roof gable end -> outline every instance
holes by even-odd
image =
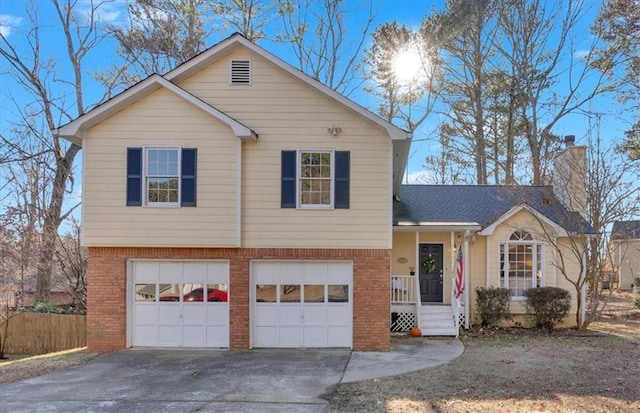
[[[157,90],[161,88],[166,89],[226,124],[230,127],[238,138],[245,140],[256,140],[259,136],[249,128],[169,81],[156,74],[151,76],[128,89],[101,105],[71,122],[53,131],[53,135],[65,138],[76,144],[81,145],[84,132],[91,127],[96,125]]]

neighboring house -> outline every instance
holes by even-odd
[[[612,228],[611,241],[613,268],[617,270],[619,283],[618,284],[620,289],[628,289],[632,288],[635,278],[640,277],[640,220],[632,221],[615,221]]]
[[[460,311],[448,280],[454,272],[455,245],[463,245],[466,288],[462,300],[467,323],[473,286],[506,285],[518,293],[538,285],[565,285],[547,260],[553,254],[534,233],[541,222],[555,230],[560,238],[567,235],[561,217],[572,216],[546,188],[514,188],[521,196],[499,203],[510,191],[492,187],[455,187],[401,186],[412,136],[349,100],[236,34],[163,76],[153,75],[53,133],[83,146],[83,242],[88,248],[88,348],[105,351],[133,346],[218,347],[240,350],[256,347],[343,347],[372,351],[389,351],[392,300],[397,324],[413,310],[413,323],[428,320],[419,309],[441,307],[449,324],[425,334],[458,334],[453,315]],[[522,272],[500,271],[500,250],[512,251]],[[463,214],[459,205],[472,206],[482,202],[490,209]],[[410,267],[422,268],[416,276],[409,275]],[[540,273],[540,284],[531,279]]]

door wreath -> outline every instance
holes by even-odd
[[[438,269],[437,261],[436,258],[432,257],[427,257],[429,258],[424,259],[422,265],[422,269],[423,273],[429,274],[436,273]]]

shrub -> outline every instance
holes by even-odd
[[[526,310],[533,320],[536,327],[542,329],[551,330],[567,316],[571,307],[571,297],[568,291],[560,288],[552,287],[543,287],[541,288],[535,288],[526,290],[524,294],[526,298],[525,305]]]
[[[39,302],[34,305],[33,310],[34,312],[41,313],[49,313],[53,312],[54,307],[52,303],[50,302]]]
[[[633,282],[633,286],[637,288],[640,288],[640,277],[635,277]]]
[[[638,298],[636,298],[635,302],[635,306],[640,309],[640,297]]]
[[[501,319],[510,320],[511,318],[509,308],[511,296],[511,290],[507,288],[487,288],[479,287],[475,289],[477,297],[476,306],[480,320],[481,326],[485,327],[488,326],[495,327]]]

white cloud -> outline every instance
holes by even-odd
[[[427,171],[422,170],[418,171],[409,172],[404,178],[403,183],[414,184],[429,184],[431,175]]]
[[[10,35],[14,30],[22,22],[23,18],[18,16],[8,15],[2,14],[4,15],[0,15],[0,33],[6,37]]]
[[[579,60],[586,60],[591,52],[589,51],[591,50],[583,49],[579,49],[581,50],[577,50],[573,53],[573,57]]]
[[[78,11],[83,18],[88,19],[93,8],[97,8],[94,11],[94,19],[100,23],[111,24],[119,23],[126,15],[126,1],[117,1],[106,3],[108,2],[97,3],[86,0],[79,4]]]

